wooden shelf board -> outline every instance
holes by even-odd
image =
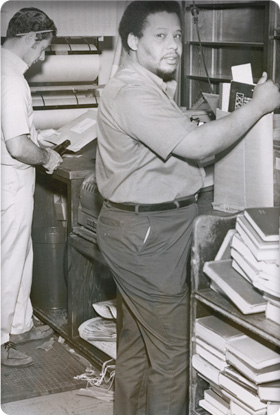
[[[210,81],[214,83],[226,82],[230,82],[232,80],[232,76],[230,75],[221,75],[219,76],[210,76]],[[187,76],[186,74],[186,78],[194,80],[203,81],[207,81],[207,77],[204,75],[194,75],[188,74]]]
[[[245,315],[240,312],[234,304],[220,294],[209,288],[194,292],[195,299],[208,306],[212,309],[230,319],[239,325],[272,343],[280,347],[280,334],[279,325],[265,318],[265,313],[260,313]]]
[[[260,49],[264,48],[264,43],[262,42],[240,42],[220,41],[205,41],[201,42],[202,46],[208,47],[219,48],[229,47],[248,48],[255,48]],[[186,44],[197,46],[201,44],[198,41],[187,41]]]

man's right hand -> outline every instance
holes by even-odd
[[[263,116],[264,115],[273,111],[278,107],[280,107],[280,94],[279,85],[274,83],[272,80],[267,80],[267,74],[265,71],[262,76],[258,82],[254,90],[253,99],[258,105],[261,111]]]
[[[45,150],[48,154],[48,159],[47,163],[43,164],[43,166],[46,170],[46,173],[49,174],[53,174],[53,173],[59,166],[62,162],[63,160],[61,156],[55,151],[50,148],[46,148]]]

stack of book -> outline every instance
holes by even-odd
[[[194,328],[195,340],[194,338],[195,353],[193,357],[195,368],[204,376],[215,384],[219,384],[218,379],[219,374],[228,364],[226,361],[226,344],[229,339],[235,338],[241,335],[240,331],[213,315],[211,315],[196,319]]]
[[[278,352],[258,342],[215,316],[212,315],[196,319],[194,330],[194,339],[195,353],[192,358],[192,365],[202,378],[209,383],[209,389],[205,389],[203,399],[199,400],[199,405],[213,415],[267,415],[276,413],[280,408],[280,356]],[[217,357],[223,364],[217,365]],[[202,344],[207,354],[200,349]]]
[[[267,318],[280,325],[280,278],[279,257],[280,253],[279,248],[279,219],[280,207],[266,208],[250,208],[245,210],[243,215],[237,217],[236,228],[236,232],[232,238],[231,247],[232,267],[251,283],[254,287],[262,292],[264,297],[267,301],[266,314]]]
[[[231,339],[239,338],[242,334],[241,332],[217,317],[213,315],[207,316],[196,319],[194,329],[194,348],[195,352],[192,357],[192,367],[198,372],[201,377],[209,383],[210,388],[204,391],[204,398],[199,401],[199,405],[213,415],[227,415],[229,412],[229,399],[223,395],[219,383],[219,376],[225,368],[229,366],[226,360],[226,344]]]
[[[211,280],[211,287],[216,290],[224,294],[238,307],[243,314],[250,314],[262,312],[266,312],[266,317],[280,325],[280,279],[279,256],[280,252],[279,247],[279,219],[280,207],[267,207],[265,208],[247,208],[242,215],[238,215],[235,229],[229,230],[222,244],[214,261],[205,262],[204,267],[204,272]]]
[[[224,396],[221,395],[218,390],[208,389],[204,391],[204,398],[199,401],[199,406],[200,406],[210,413],[214,415],[228,415],[230,410],[230,403],[229,399]]]
[[[227,342],[226,359],[230,366],[224,372],[220,374],[219,380],[221,388],[224,390],[224,394],[230,399],[230,407],[233,415],[259,415],[268,413],[268,406],[272,414],[272,408],[279,410],[280,406],[280,355],[277,351],[270,348],[246,335],[235,339],[231,339]]]

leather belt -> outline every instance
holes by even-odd
[[[105,201],[107,204],[122,210],[138,213],[139,212],[149,212],[162,211],[176,209],[188,206],[197,202],[198,196],[196,193],[195,195],[189,196],[183,199],[179,199],[174,201],[156,204],[133,204],[117,203],[106,200]]]

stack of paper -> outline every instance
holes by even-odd
[[[100,315],[84,322],[80,325],[78,329],[80,337],[94,346],[107,354],[114,359],[116,359],[117,352],[116,343],[117,334],[116,325],[116,299],[113,299],[93,304],[93,309]]]

